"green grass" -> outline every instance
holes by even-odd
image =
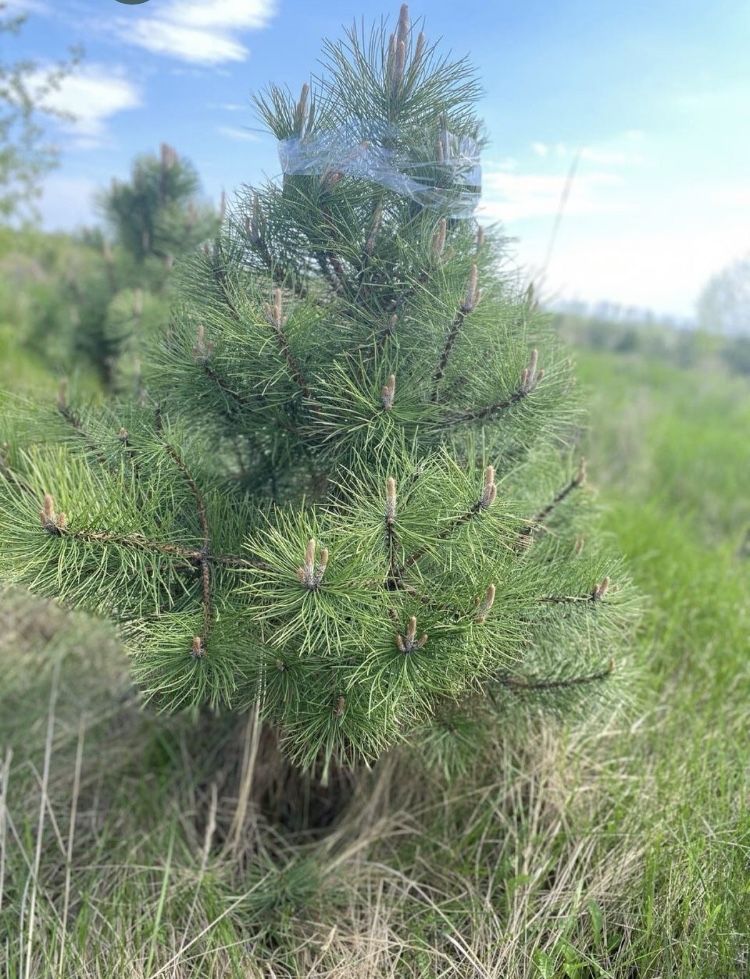
[[[630,355],[580,350],[580,374],[592,393],[590,471],[605,504],[607,528],[617,539],[648,602],[637,647],[641,678],[635,705],[612,717],[604,727],[498,729],[495,747],[461,780],[448,785],[423,771],[417,755],[393,754],[353,787],[341,782],[330,791],[304,784],[280,763],[269,737],[248,722],[156,717],[138,709],[122,654],[109,632],[15,594],[6,597],[0,648],[0,761],[6,818],[0,817],[0,959],[9,977],[421,977],[617,979],[742,976],[750,967],[750,811],[747,804],[750,683],[749,425],[750,387],[717,369],[683,369]],[[348,806],[324,832],[304,828],[326,822],[333,791],[351,795]]]

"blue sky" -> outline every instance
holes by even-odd
[[[746,0],[619,2],[607,0],[467,0],[412,3],[412,17],[424,17],[429,38],[441,37],[456,54],[471,54],[486,89],[481,108],[492,141],[484,154],[484,219],[501,220],[514,239],[518,262],[536,276],[545,264],[561,192],[575,155],[580,161],[545,277],[548,296],[593,302],[608,300],[682,317],[691,316],[700,287],[714,273],[750,249],[750,4]],[[315,66],[321,39],[361,16],[367,21],[398,13],[370,0],[151,0],[132,7],[113,0],[11,0],[12,8],[30,10],[30,20],[15,50],[44,62],[60,57],[68,45],[79,42],[87,49],[83,67],[57,98],[78,116],[78,123],[55,132],[63,153],[62,166],[49,180],[42,211],[48,227],[70,227],[93,220],[92,192],[127,172],[132,156],[167,140],[196,163],[210,197],[279,171],[275,145],[257,128],[248,97],[271,80],[298,88]]]

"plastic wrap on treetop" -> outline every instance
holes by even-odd
[[[396,193],[455,218],[471,218],[481,197],[480,144],[474,137],[442,131],[429,146],[416,147],[412,144],[405,146],[397,131],[381,125],[360,123],[355,127],[340,127],[304,137],[294,137],[279,141],[278,148],[282,171],[285,176],[337,174],[372,181]]]

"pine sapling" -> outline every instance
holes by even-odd
[[[241,192],[212,241],[178,266],[178,302],[143,365],[143,390],[135,402],[73,407],[65,391],[58,402],[11,422],[0,470],[0,559],[4,576],[118,622],[145,698],[171,711],[201,705],[259,711],[293,761],[304,768],[370,761],[402,741],[445,766],[542,707],[565,714],[622,698],[619,662],[625,662],[633,603],[627,576],[596,527],[584,464],[575,458],[581,423],[570,364],[551,333],[533,290],[506,271],[506,244],[500,230],[477,225],[483,131],[474,109],[480,87],[469,63],[448,58],[412,25],[404,5],[393,33],[378,27],[367,37],[355,29],[324,47],[324,70],[295,96],[274,86],[256,98],[260,116],[278,142],[283,179]]]

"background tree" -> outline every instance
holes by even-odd
[[[573,455],[580,421],[569,360],[558,351],[533,296],[504,268],[504,240],[479,228],[471,215],[478,198],[481,127],[474,108],[480,87],[467,61],[451,61],[414,29],[403,6],[395,32],[349,33],[325,48],[325,72],[296,98],[274,86],[258,99],[259,112],[279,142],[284,180],[246,191],[212,243],[185,264],[170,325],[148,362],[141,399],[97,410],[60,402],[15,422],[3,468],[0,559],[5,575],[70,604],[115,617],[132,652],[134,674],[148,697],[169,710],[205,704],[243,710],[256,703],[293,760],[306,768],[373,759],[390,746],[409,739],[425,757],[451,768],[471,760],[487,733],[545,705],[566,713],[583,704],[588,712],[616,691],[614,654],[627,638],[632,602],[623,570],[593,526],[584,464]],[[137,225],[144,252],[159,239],[155,228]]]
[[[210,205],[200,200],[200,181],[196,170],[190,162],[179,157],[175,149],[167,144],[162,144],[159,155],[144,154],[134,161],[129,181],[113,180],[110,189],[100,196],[100,206],[116,241],[141,267],[156,261],[168,270],[177,258],[192,251],[201,243],[215,234],[217,229],[217,214]]]
[[[83,331],[96,351],[109,385],[119,391],[141,395],[141,364],[145,347],[156,331],[166,323],[171,300],[168,287],[175,261],[191,253],[202,243],[214,237],[222,219],[223,203],[218,211],[200,197],[200,180],[192,162],[179,157],[175,149],[162,143],[159,155],[143,154],[134,160],[129,181],[114,180],[108,191],[100,195],[99,204],[112,236],[112,244],[105,238],[101,244],[101,253],[106,263],[110,297],[106,314],[98,320],[99,332]]]
[[[726,335],[750,335],[750,255],[738,260],[710,279],[702,291],[698,301],[698,311],[699,325],[704,329],[714,332],[718,331]]]
[[[168,322],[173,262],[216,234],[221,215],[199,196],[200,184],[191,163],[178,159],[176,152],[165,145],[160,155],[140,156],[134,167],[134,174],[163,174],[164,195],[152,197],[149,209],[133,203],[134,219],[156,229],[154,247],[144,254],[141,235],[129,234],[126,216],[113,223],[114,239],[104,227],[86,228],[71,234],[46,234],[31,228],[5,229],[0,237],[0,271],[6,273],[6,287],[0,290],[0,317],[18,328],[20,342],[44,360],[58,374],[96,373],[107,389],[139,396],[142,388],[140,363],[151,337]],[[127,196],[136,201],[136,187],[143,183],[140,177],[117,185],[118,208]],[[100,199],[105,210],[114,202],[107,192]]]
[[[8,61],[9,39],[18,35],[27,19],[25,15],[7,15],[8,4],[0,1],[0,39],[3,53],[0,57],[0,219],[5,220],[14,217],[36,217],[34,204],[41,192],[41,180],[58,162],[59,150],[45,139],[45,133],[39,119],[45,115],[60,118],[71,119],[70,115],[51,108],[46,103],[48,96],[58,89],[63,80],[74,68],[80,59],[81,51],[73,50],[68,60],[48,69],[29,59]]]

